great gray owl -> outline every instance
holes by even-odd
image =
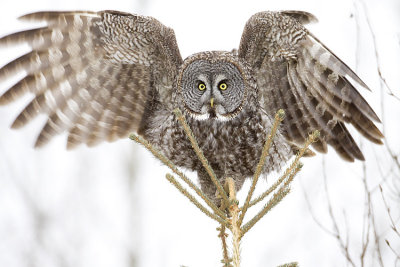
[[[201,52],[182,60],[173,30],[153,18],[112,11],[80,12],[40,12],[21,16],[22,20],[44,22],[46,26],[9,35],[0,39],[0,45],[28,44],[33,50],[0,68],[0,79],[7,79],[23,71],[27,75],[2,95],[0,101],[3,106],[27,93],[33,95],[32,100],[14,121],[12,128],[20,128],[40,113],[48,114],[48,120],[37,139],[35,146],[43,146],[56,134],[68,132],[68,149],[83,143],[91,146],[105,140],[110,141],[126,137],[131,132],[138,132],[177,165],[197,172],[202,188],[210,197],[214,197],[215,189],[172,111],[178,106],[183,112],[206,157],[220,179],[229,176],[234,178],[239,190],[245,178],[253,174],[275,113],[281,107],[287,114],[273,144],[263,174],[277,169],[294,154],[313,130],[320,130],[322,136],[312,147],[319,152],[327,153],[327,144],[331,145],[344,160],[365,159],[344,123],[350,123],[368,140],[380,144],[383,136],[372,121],[380,122],[378,116],[348,80],[367,88],[358,76],[302,25],[316,20],[312,14],[298,11],[262,12],[253,15],[246,24],[238,50],[230,52]]]

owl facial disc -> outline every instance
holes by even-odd
[[[233,63],[224,60],[216,61],[201,60],[195,60],[186,66],[183,72],[181,82],[181,86],[184,109],[195,118],[200,120],[209,119],[228,120],[234,118],[241,110],[245,95],[245,84],[241,73]]]

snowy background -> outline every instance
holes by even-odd
[[[373,91],[360,90],[384,122],[380,126],[386,137],[385,146],[376,146],[355,135],[366,158],[365,162],[348,163],[341,161],[334,151],[303,161],[305,166],[293,184],[292,193],[247,234],[242,243],[242,266],[274,266],[297,260],[301,266],[400,266],[400,235],[392,229],[391,218],[399,230],[400,202],[400,162],[394,156],[400,154],[400,101],[394,98],[378,74],[378,66],[384,79],[395,95],[400,96],[400,2],[396,0],[374,1],[351,1],[347,0],[325,1],[316,0],[258,1],[254,0],[240,1],[116,0],[66,1],[40,0],[30,1],[14,0],[2,5],[0,12],[0,36],[30,27],[16,20],[18,16],[31,12],[45,10],[96,10],[110,9],[152,16],[174,29],[183,59],[193,53],[206,50],[230,50],[238,47],[242,31],[247,19],[256,12],[267,10],[306,10],[319,17],[319,23],[307,27],[358,74]],[[44,121],[43,116],[19,131],[10,130],[9,126],[26,103],[27,98],[13,104],[0,107],[0,266],[16,267],[23,266],[41,267],[54,266],[142,267],[163,266],[219,266],[222,254],[216,230],[217,224],[204,216],[173,188],[164,177],[167,170],[144,149],[128,139],[92,148],[81,147],[72,151],[65,151],[66,135],[56,137],[45,149],[33,150],[33,143]],[[27,47],[0,49],[0,66],[21,55]],[[16,81],[2,81],[0,85],[1,94]],[[388,214],[382,194],[391,210]],[[383,195],[379,189],[378,184],[383,187]],[[390,241],[390,248],[384,241]]]

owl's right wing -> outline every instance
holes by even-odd
[[[0,80],[6,79],[25,71],[27,75],[13,86],[0,97],[0,104],[3,105],[15,100],[28,92],[34,95],[32,100],[14,121],[12,128],[20,128],[40,113],[48,114],[48,120],[37,139],[35,146],[41,146],[48,142],[51,137],[65,131],[69,132],[67,147],[71,148],[82,143],[93,145],[105,140],[110,141],[127,136],[129,132],[138,130],[147,104],[152,102],[156,96],[161,103],[170,104],[174,79],[182,60],[173,30],[163,25],[153,18],[112,11],[80,12],[39,12],[26,15],[19,18],[25,21],[44,22],[46,26],[43,27],[11,34],[0,39],[0,46],[27,43],[33,50],[0,68]]]
[[[296,11],[282,11],[280,12],[261,12],[251,17],[245,27],[238,52],[238,56],[251,65],[255,73],[259,92],[261,106],[268,114],[273,115],[280,107],[286,111],[286,116],[282,124],[284,134],[288,142],[298,146],[303,144],[310,133],[318,129],[321,133],[320,139],[312,145],[318,152],[327,152],[327,144],[332,146],[343,159],[350,161],[355,159],[364,160],[363,155],[346,127],[345,123],[351,124],[365,137],[374,143],[381,144],[383,135],[372,121],[379,122],[379,118],[349,80],[363,87],[368,88],[355,73],[302,25],[317,20],[311,13]]]

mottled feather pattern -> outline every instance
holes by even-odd
[[[36,146],[43,146],[56,135],[64,132],[68,134],[67,148],[73,148],[81,144],[92,146],[105,141],[113,141],[125,137],[131,132],[137,132],[149,141],[178,166],[197,172],[201,187],[209,197],[214,198],[216,189],[195,154],[188,139],[172,111],[176,106],[182,110],[201,148],[219,178],[234,177],[238,191],[245,179],[253,175],[266,138],[271,128],[274,115],[281,108],[285,110],[286,116],[275,138],[263,174],[280,169],[304,143],[311,132],[318,129],[321,133],[320,139],[311,145],[316,151],[326,153],[329,145],[346,161],[364,160],[364,156],[346,127],[350,124],[370,141],[381,145],[383,136],[373,122],[380,122],[377,115],[356,89],[360,87],[369,88],[351,69],[309,31],[303,25],[318,21],[312,14],[302,11],[261,12],[254,15],[247,21],[238,49],[231,52],[217,51],[200,52],[182,60],[173,30],[153,18],[115,11],[90,12],[84,11],[66,12],[37,12],[20,17],[23,21],[42,22],[45,26],[0,37],[0,47],[27,43],[33,50],[0,68],[0,81],[23,73],[27,75],[0,96],[0,105],[8,104],[26,94],[32,94],[31,101],[15,120],[12,127],[17,128],[24,126],[42,112],[49,116],[36,141]]]
[[[300,144],[304,142],[308,134],[315,130],[321,130],[321,139],[312,145],[318,152],[327,152],[326,143],[332,145],[342,158],[351,161],[365,159],[343,122],[350,123],[364,136],[375,143],[382,143],[383,135],[371,120],[380,122],[378,117],[372,109],[346,77],[350,78],[363,87],[368,88],[355,73],[314,36],[300,24],[315,21],[310,13],[309,20],[304,12],[300,15],[290,12],[262,12],[253,16],[246,25],[239,49],[239,56],[251,63],[256,70],[261,98],[261,105],[270,113],[281,107],[287,112],[287,118],[283,123],[284,131],[289,142]],[[264,33],[266,37],[261,36],[260,32]]]
[[[182,60],[174,42],[173,31],[151,18],[115,12],[40,12],[21,16],[22,20],[46,22],[47,27],[22,32],[3,37],[0,41],[0,45],[13,45],[19,43],[27,43],[32,47],[33,51],[11,62],[0,70],[0,78],[4,79],[21,71],[27,71],[27,76],[4,93],[0,99],[0,103],[4,104],[17,99],[29,91],[36,96],[12,124],[16,128],[24,125],[40,113],[48,114],[49,118],[37,140],[36,147],[45,144],[54,135],[67,130],[70,134],[68,140],[68,149],[82,143],[93,145],[104,140],[111,141],[126,136],[132,131],[137,131],[143,113],[149,90],[155,90],[169,83],[170,91],[178,67]],[[156,38],[159,42],[166,37],[166,44],[161,47],[157,46]],[[150,83],[150,76],[157,76],[158,83]],[[141,77],[134,80],[130,77]]]
[[[227,62],[231,63],[236,66],[240,70],[241,74],[244,78],[248,87],[252,88],[252,90],[246,90],[244,98],[246,98],[245,104],[247,110],[255,111],[260,108],[258,101],[258,95],[257,82],[254,76],[251,66],[245,62],[238,60],[237,55],[231,52],[219,51],[208,51],[194,54],[186,58],[180,69],[180,73],[177,78],[176,82],[173,86],[177,88],[177,95],[175,96],[177,100],[183,97],[181,93],[182,74],[189,64],[199,60],[206,60],[212,63],[223,62]],[[185,109],[180,101],[177,101],[176,104],[179,108]]]
[[[241,188],[245,178],[253,175],[258,161],[261,155],[262,148],[273,123],[273,117],[263,113],[255,112],[244,109],[239,115],[228,123],[216,120],[197,120],[186,113],[187,120],[202,150],[219,178],[233,177],[236,182],[237,189]],[[155,110],[145,127],[141,128],[139,133],[146,137],[146,139],[160,150],[173,162],[177,165],[188,169],[197,171],[202,188],[213,200],[216,189],[195,153],[184,131],[174,115],[163,110]],[[271,147],[271,156],[267,158],[267,162],[264,168],[264,174],[276,170],[280,170],[287,161],[294,153],[279,130]]]

